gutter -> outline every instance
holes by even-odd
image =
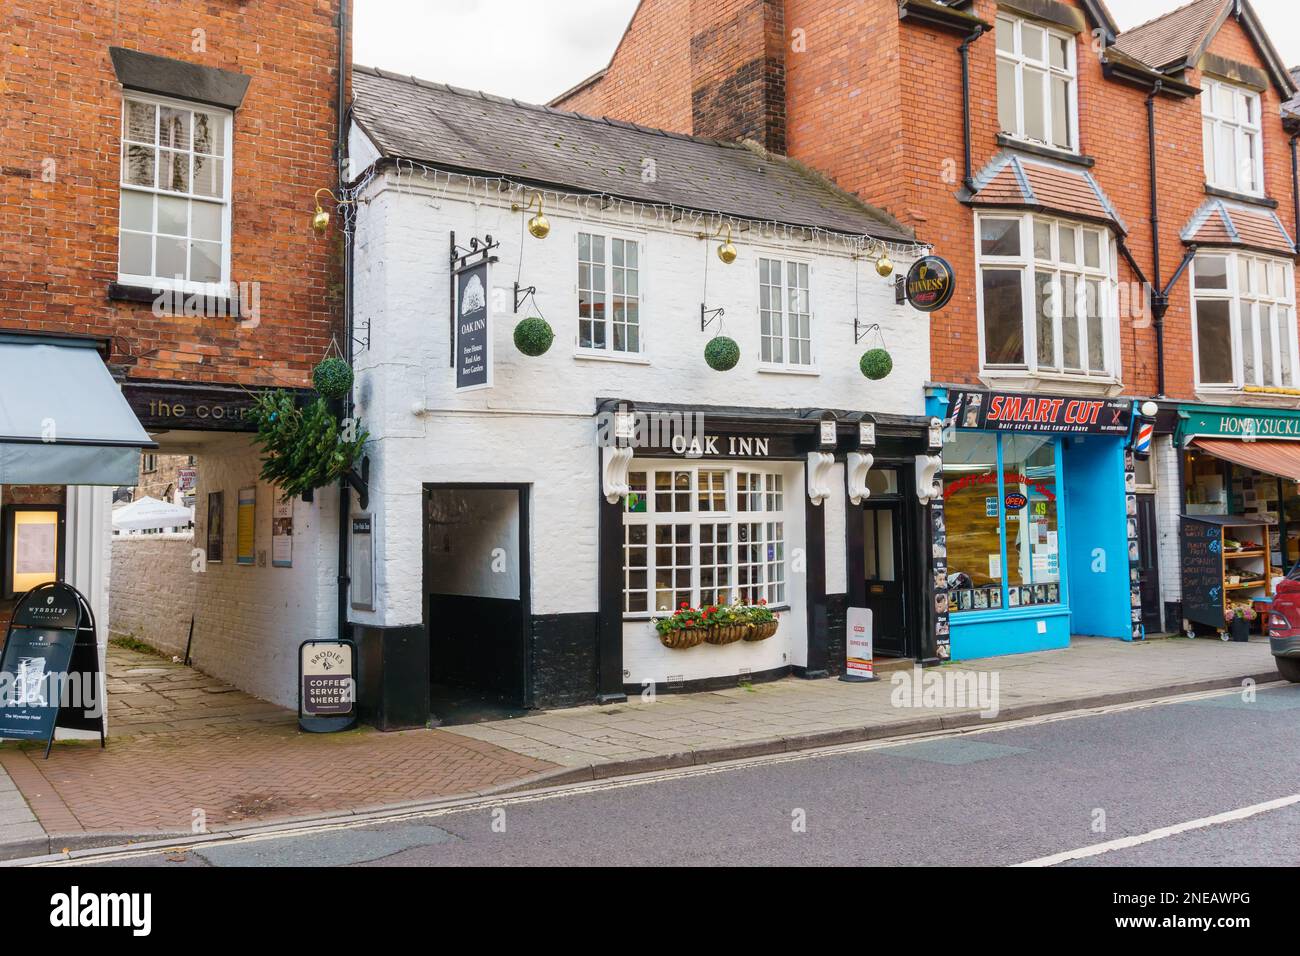
[[[965,37],[959,47],[962,75],[963,121],[964,155],[964,171],[963,186],[972,194],[976,192],[973,176],[972,150],[970,73],[970,57],[969,52],[971,44],[982,36],[988,27],[981,22]]]
[[[1296,130],[1290,138],[1293,196],[1293,238],[1297,247],[1296,251],[1300,255],[1300,169],[1297,142],[1300,138],[1300,130]]]
[[[1155,100],[1161,90],[1163,84],[1161,80],[1155,80],[1146,101],[1148,128],[1150,221],[1152,232],[1153,267],[1151,304],[1156,342],[1157,366],[1157,398],[1163,398],[1166,393],[1166,378],[1164,344],[1164,319],[1168,309],[1168,296],[1161,286],[1160,224],[1157,170]]]

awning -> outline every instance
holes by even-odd
[[[53,344],[48,338],[25,342],[21,335],[0,336],[0,484],[133,485],[137,482],[140,449],[156,447],[131,410],[92,342],[73,340]]]
[[[115,510],[112,515],[113,529],[121,531],[176,527],[183,527],[193,521],[193,508],[166,502],[148,496],[144,496]]]
[[[1267,440],[1245,441],[1226,439],[1195,438],[1191,443],[1192,447],[1226,461],[1279,477],[1300,481],[1300,441],[1273,441]]]

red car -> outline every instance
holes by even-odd
[[[1284,578],[1278,581],[1269,618],[1269,632],[1271,649],[1282,677],[1292,682],[1300,682],[1300,562]]]

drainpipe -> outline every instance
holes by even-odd
[[[1162,81],[1156,79],[1146,100],[1149,144],[1149,171],[1150,221],[1152,233],[1153,263],[1151,305],[1156,342],[1157,368],[1157,398],[1164,398],[1166,390],[1164,344],[1164,320],[1169,304],[1168,295],[1161,282],[1160,225],[1157,179],[1157,157],[1155,99],[1162,87]]]
[[[337,124],[336,160],[339,191],[347,184],[347,131],[346,127],[347,101],[348,0],[339,0],[338,19],[338,63],[336,116]],[[337,623],[337,635],[340,640],[349,638],[351,634],[348,618],[348,593],[350,584],[349,549],[350,487],[345,477],[339,483],[338,528]],[[343,347],[344,357],[350,367],[353,360],[353,327],[352,304],[353,246],[348,233],[343,231],[343,318],[344,324]],[[351,391],[343,399],[342,416],[345,420],[353,414]]]
[[[1299,130],[1290,137],[1291,158],[1292,162],[1293,196],[1293,236],[1297,244],[1297,252],[1300,252],[1300,165],[1298,165],[1297,142],[1300,138]]]
[[[970,45],[982,35],[985,28],[981,25],[976,27],[963,41],[959,47],[962,69],[963,114],[964,132],[964,175],[963,184],[968,191],[975,193],[972,163],[971,102],[970,90],[969,51]]]

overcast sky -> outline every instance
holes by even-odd
[[[355,18],[355,62],[534,102],[545,102],[606,65],[637,4],[636,0],[354,0]],[[1296,0],[1252,0],[1283,60],[1290,66],[1300,64],[1300,2]],[[1110,0],[1109,7],[1123,30],[1182,5],[1180,0]]]

